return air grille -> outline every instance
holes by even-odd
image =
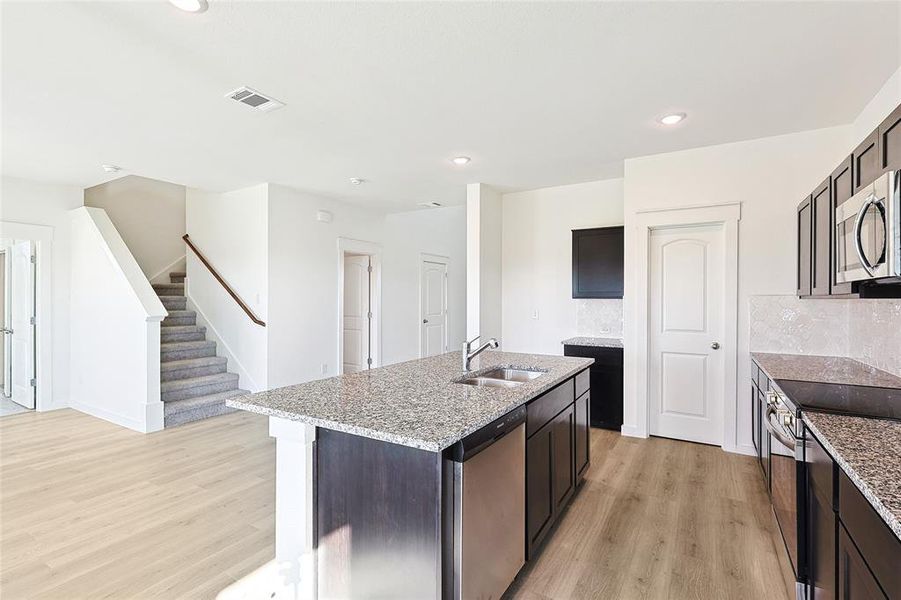
[[[225,96],[238,102],[260,111],[266,112],[283,107],[284,103],[263,94],[251,88],[245,86],[229,92]]]

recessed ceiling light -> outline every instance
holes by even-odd
[[[360,185],[366,182],[366,180],[361,178],[353,177],[354,178],[350,178],[350,183],[354,185]]]
[[[662,124],[671,126],[677,124],[685,119],[687,115],[684,113],[674,113],[663,116],[658,120]]]
[[[101,166],[104,171],[108,173],[114,173],[118,172],[122,170],[122,168],[118,166],[109,164],[103,164]]]
[[[471,158],[467,156],[457,156],[452,159],[453,164],[460,165],[460,166],[468,164],[471,160]]]
[[[187,12],[198,13],[206,11],[208,8],[208,4],[207,0],[168,0],[172,5]]]

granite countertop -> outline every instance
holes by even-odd
[[[489,423],[591,365],[594,359],[487,351],[472,360],[472,374],[496,367],[515,367],[547,371],[542,376],[511,389],[478,387],[453,382],[463,376],[459,351],[332,378],[323,379],[239,397],[227,401],[227,405],[235,408],[430,451],[441,451]]]
[[[901,388],[901,377],[880,370],[850,358],[839,357],[751,352],[752,358],[771,380],[788,380],[894,388]]]
[[[900,540],[901,538],[901,422],[889,420],[857,417],[827,413],[804,412],[802,417],[814,434]]]
[[[562,345],[570,345],[594,347],[623,348],[623,340],[619,338],[591,337],[573,337],[562,341]]]

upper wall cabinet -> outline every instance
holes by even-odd
[[[827,177],[814,191],[811,198],[812,205],[811,209],[813,221],[811,230],[812,236],[811,296],[829,296],[831,292],[831,251],[832,209],[830,189],[831,179]]]
[[[879,133],[877,129],[871,133],[853,152],[853,178],[854,182],[853,193],[855,193],[865,186],[874,181],[883,171],[880,165],[879,154]]]
[[[831,186],[832,208],[830,212],[830,221],[834,224],[834,209],[850,199],[853,195],[852,156],[848,156],[833,172],[831,176]],[[831,295],[846,295],[852,293],[852,283],[839,283],[835,281],[836,265],[836,252],[834,231],[830,231],[831,237],[830,247],[831,280],[832,278]]]
[[[901,169],[901,105],[899,105],[880,126],[878,130],[879,134],[879,150],[880,166],[882,171],[896,170]]]
[[[798,205],[797,212],[797,229],[798,233],[796,254],[797,258],[797,296],[806,297],[811,295],[812,269],[812,198],[809,196]]]
[[[623,280],[624,268],[624,226],[576,230],[572,230],[572,297],[581,299],[588,298],[622,298],[624,286]]]

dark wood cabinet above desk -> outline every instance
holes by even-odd
[[[624,226],[572,230],[572,297],[580,299],[589,298],[622,298],[624,287]]]

